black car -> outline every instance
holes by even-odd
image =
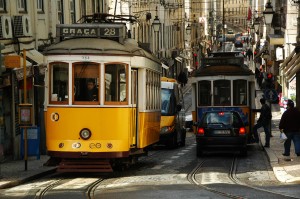
[[[197,156],[201,156],[204,149],[220,149],[229,148],[238,149],[241,155],[246,156],[247,154],[247,140],[248,134],[246,131],[245,125],[238,112],[232,111],[213,111],[209,112],[206,112],[197,126],[196,142],[197,144]]]

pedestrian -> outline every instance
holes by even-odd
[[[270,147],[270,139],[271,135],[270,128],[270,124],[272,117],[272,115],[270,107],[266,104],[266,100],[263,98],[261,98],[260,101],[261,105],[262,105],[260,110],[257,112],[260,112],[260,116],[258,120],[256,125],[254,125],[253,129],[253,133],[256,144],[257,143],[259,142],[258,133],[258,131],[257,130],[262,127],[264,128],[265,136],[265,143],[264,147]]]
[[[253,56],[253,52],[252,52],[251,48],[248,48],[247,53],[246,53],[249,61],[252,60]]]
[[[184,85],[185,87],[185,83],[186,84],[188,80],[187,76],[185,72],[182,71],[179,73],[178,80],[183,88]]]
[[[300,124],[299,120],[300,116],[300,111],[296,108],[294,107],[294,103],[292,100],[288,99],[287,104],[287,109],[283,114],[281,118],[279,123],[279,127],[280,131],[285,133],[287,137],[287,139],[284,143],[284,151],[283,156],[290,156],[290,153],[291,141],[293,141],[296,155],[300,157]]]

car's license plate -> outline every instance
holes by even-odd
[[[230,130],[214,130],[214,134],[223,135],[229,135],[230,134]]]

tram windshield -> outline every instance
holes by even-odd
[[[198,105],[201,106],[234,106],[247,105],[248,92],[247,89],[247,80],[239,79],[235,80],[214,80],[216,81],[207,80],[199,81],[198,84]]]
[[[161,99],[162,103],[161,110],[161,114],[165,116],[169,116],[174,115],[176,110],[175,111],[176,103],[176,99],[174,95],[174,90],[172,89],[162,89],[161,92]]]
[[[105,101],[108,102],[123,102],[127,101],[127,69],[125,64],[106,64],[105,67]]]
[[[59,103],[57,102],[63,103],[67,103],[69,94],[68,93],[68,80],[69,76],[68,69],[68,63],[54,63],[50,64],[51,77],[50,92],[50,101],[54,103]]]
[[[75,63],[73,68],[74,82],[74,93],[75,101],[99,101],[99,64],[93,63]]]

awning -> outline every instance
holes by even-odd
[[[285,41],[284,37],[282,35],[274,34],[271,34],[267,35],[267,41],[268,41],[270,45],[283,45]]]
[[[292,58],[286,65],[283,69],[283,72],[286,73],[290,70],[291,70],[292,67],[296,64],[297,64],[297,60],[299,59],[300,55],[298,52],[297,54],[295,54]]]
[[[293,77],[296,73],[298,71],[300,59],[300,53],[297,53],[290,62],[283,70],[284,75],[285,75],[288,80],[292,79]]]
[[[27,57],[31,60],[37,63],[38,64],[43,64],[44,60],[44,58],[43,54],[42,54],[36,50],[34,49],[26,51],[26,57]]]
[[[163,68],[168,69],[169,69],[169,67],[163,63],[161,63]]]
[[[175,58],[175,60],[181,63],[182,63],[183,59],[183,58],[178,56],[178,57]]]
[[[287,57],[281,65],[280,68],[282,71],[283,67],[284,69],[287,64],[288,63],[289,63],[295,54],[295,50],[293,50],[291,54]]]

